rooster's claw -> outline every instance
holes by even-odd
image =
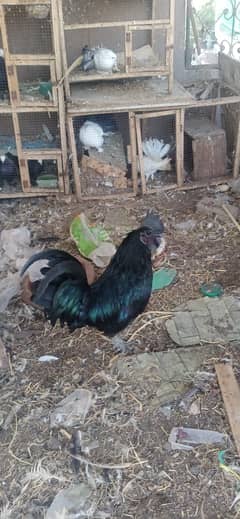
[[[116,353],[126,354],[134,352],[133,351],[133,347],[128,344],[125,340],[117,336],[112,338],[112,344],[113,348]]]

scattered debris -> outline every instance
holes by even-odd
[[[8,276],[0,281],[0,313],[4,312],[8,306],[11,300],[20,293],[20,277],[18,273],[13,274],[9,273]]]
[[[190,301],[186,304],[180,306],[175,309],[174,316],[165,323],[167,331],[174,342],[180,346],[185,346],[199,344],[202,342],[223,343],[235,340],[239,341],[240,333],[239,327],[240,315],[240,305],[239,296],[223,296],[219,299],[206,297]]]
[[[168,440],[170,444],[172,449],[187,450],[193,450],[195,445],[206,444],[206,445],[213,444],[221,444],[226,443],[226,435],[215,431],[198,429],[190,428],[178,427],[174,427],[171,431]]]
[[[221,450],[218,454],[218,459],[220,468],[228,475],[232,477],[239,482],[240,480],[240,467],[233,463],[227,464],[226,465],[225,459],[225,455],[226,451],[225,450]]]
[[[81,161],[81,169],[83,173],[91,175],[91,171],[96,175],[102,176],[106,183],[109,180],[113,188],[118,189],[127,189],[127,184],[126,171],[112,164],[108,164],[93,157],[88,157],[84,154]]]
[[[193,402],[192,403],[189,408],[189,414],[195,416],[200,415],[201,411],[201,403],[200,398],[198,398]]]
[[[194,219],[191,219],[178,223],[175,224],[175,229],[180,232],[185,233],[187,233],[192,230],[196,227],[197,223]]]
[[[210,216],[218,216],[220,220],[225,222],[229,220],[229,219],[226,213],[226,209],[223,209],[222,204],[222,200],[217,198],[203,197],[197,204],[196,208],[197,212],[209,215]],[[238,217],[239,213],[239,209],[237,206],[228,204],[226,202],[225,207],[226,208],[227,208],[231,214],[235,219]]]
[[[240,231],[240,225],[236,220],[236,219],[232,213],[226,205],[224,205],[222,206],[225,212],[229,217],[234,224],[236,228]]]
[[[109,514],[99,515],[97,509],[97,499],[94,499],[94,489],[85,483],[81,483],[59,491],[48,510],[46,514],[46,519],[58,519],[64,517],[69,519],[86,518],[103,519],[111,516]]]
[[[216,192],[223,193],[228,192],[230,189],[230,185],[228,184],[221,184],[217,186],[216,187]]]
[[[91,260],[99,267],[107,266],[111,258],[116,253],[116,248],[111,242],[108,234],[102,227],[94,225],[90,225],[84,213],[82,213],[75,217],[70,226],[70,233],[72,238],[76,244],[80,253],[85,257]]]
[[[240,395],[240,388],[235,376],[233,370],[232,366],[228,363],[220,363],[215,365],[215,367],[218,379],[224,402],[231,428],[237,450],[239,456],[240,454],[240,424],[239,417]]]
[[[233,179],[231,180],[230,185],[232,192],[238,195],[239,193],[240,195],[240,179],[239,177],[235,179]]]
[[[191,405],[194,403],[193,401],[198,394],[201,393],[205,393],[211,386],[211,380],[215,380],[215,376],[212,372],[207,372],[197,371],[194,377],[193,383],[193,387],[192,387],[183,395],[179,404],[179,408],[190,412]]]
[[[39,362],[50,362],[59,360],[59,358],[53,355],[44,355],[38,358]]]
[[[9,359],[7,354],[6,349],[1,339],[0,340],[0,370],[5,370],[9,369]]]
[[[89,410],[93,402],[93,394],[89,390],[85,389],[77,389],[61,401],[59,403],[56,409],[51,413],[50,418],[50,424],[52,428],[62,426],[69,427],[73,427],[78,425],[84,421]]]
[[[223,295],[224,291],[223,287],[218,283],[205,283],[200,286],[200,291],[204,296],[211,297],[218,297],[222,295]]]
[[[217,348],[210,346],[178,349],[165,352],[145,353],[126,358],[119,359],[113,369],[118,371],[122,379],[134,379],[142,387],[144,379],[144,390],[150,392],[152,396],[151,401],[152,406],[158,408],[164,404],[168,404],[179,398],[187,389],[197,370],[207,358],[212,357],[217,352]],[[153,377],[157,377],[158,382],[158,386],[154,395],[152,395],[152,385],[150,382]]]
[[[153,278],[152,291],[163,289],[171,284],[175,281],[177,274],[176,270],[174,269],[167,268],[163,268],[153,273]]]

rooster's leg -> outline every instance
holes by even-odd
[[[117,335],[111,339],[111,341],[113,348],[115,352],[125,354],[134,352],[133,351],[133,347],[129,344],[123,339],[118,335]]]

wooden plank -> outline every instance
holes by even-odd
[[[128,75],[129,73],[131,68],[132,60],[132,33],[126,26],[125,28],[125,71]]]
[[[75,138],[74,132],[73,119],[70,117],[68,117],[67,122],[68,133],[69,139],[69,146],[72,158],[72,167],[74,179],[74,183],[76,192],[77,199],[80,200],[81,198],[82,193],[81,186],[80,173],[80,169],[78,163],[77,152]]]
[[[129,112],[129,125],[130,143],[131,163],[131,167],[133,186],[133,190],[135,194],[136,196],[138,192],[138,179],[137,158],[137,149],[136,136],[135,117],[133,112]]]
[[[59,195],[59,190],[53,189],[52,190],[48,189],[42,190],[31,188],[31,190],[23,192],[0,193],[0,200],[16,199],[29,198],[39,197],[48,196],[55,196]]]
[[[4,5],[25,5],[40,4],[38,3],[50,5],[51,4],[51,0],[14,0],[1,0],[1,4]]]
[[[171,25],[167,33],[167,55],[168,59],[167,62],[169,70],[168,92],[171,94],[173,90],[174,78],[174,41],[175,19],[175,2],[174,0],[170,0],[170,19]]]
[[[235,153],[234,163],[233,172],[233,177],[238,179],[240,167],[240,115],[239,113],[239,118],[237,135]]]
[[[177,183],[180,188],[184,183],[184,125],[185,113],[184,109],[181,109],[176,112],[176,163]]]
[[[138,153],[138,157],[140,169],[141,180],[142,194],[146,194],[147,190],[145,172],[144,173],[143,154],[142,141],[141,126],[141,122],[139,118],[135,118],[136,129],[137,143]]]
[[[165,28],[170,25],[170,20],[166,19],[158,19],[154,20],[144,20],[134,21],[126,20],[128,21],[110,22],[87,23],[78,24],[80,23],[72,24],[64,24],[64,31],[71,31],[75,30],[97,28],[97,29],[102,28],[110,28],[130,26],[134,29],[134,28],[138,29],[140,26],[144,26],[145,29],[149,26],[157,25],[159,27]]]
[[[161,110],[161,111],[145,113],[141,114],[136,114],[136,119],[146,119],[159,117],[164,116],[175,116],[176,114],[176,110]]]
[[[19,65],[34,65],[38,64],[39,60],[41,61],[39,62],[46,62],[55,61],[55,55],[53,54],[14,54],[9,52],[9,58],[15,63]]]
[[[63,16],[63,11],[62,0],[58,0],[58,9],[59,27],[59,31],[60,45],[62,60],[62,66],[63,74],[65,74],[68,68],[68,64],[67,57],[65,41],[64,25]],[[67,98],[70,98],[70,90],[69,77],[67,76],[64,81],[64,85]]]
[[[69,83],[71,84],[83,82],[98,81],[104,80],[105,81],[112,81],[118,79],[139,78],[139,73],[143,77],[149,77],[162,75],[167,77],[169,74],[167,67],[163,66],[147,70],[139,68],[137,72],[128,71],[128,73],[124,72],[109,74],[108,75],[100,74],[95,73],[91,74],[90,73],[85,75],[81,72],[73,74],[69,76]]]
[[[40,159],[51,160],[57,160],[60,155],[61,157],[61,149],[54,149],[48,148],[50,149],[25,150],[23,149],[21,153],[22,157],[29,160],[29,159],[42,160]]]
[[[228,417],[234,439],[238,454],[240,456],[240,388],[235,376],[233,370],[232,366],[228,363],[224,364],[220,363],[215,365],[215,367],[223,399],[225,407]]]
[[[78,199],[80,200],[84,200],[88,201],[93,200],[100,200],[123,199],[127,199],[135,197],[135,194],[132,192],[125,192],[123,193],[115,193],[109,194],[95,195],[89,196],[91,195],[80,195],[82,196]]]
[[[62,159],[62,170],[65,193],[69,193],[70,188],[69,177],[67,173],[67,148],[66,125],[65,100],[64,97],[64,86],[62,85],[57,88],[57,92],[59,115],[59,121],[61,141]],[[61,57],[61,39],[60,24],[59,20],[60,18],[59,5],[58,0],[52,0],[52,12],[53,28],[54,44],[56,59],[56,78],[58,82],[61,79],[63,71],[63,65]]]

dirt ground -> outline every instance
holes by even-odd
[[[236,480],[221,469],[218,460],[219,446],[197,448],[190,452],[171,450],[167,441],[172,426],[185,426],[209,429],[231,434],[217,380],[213,377],[207,391],[198,398],[199,414],[194,415],[175,407],[168,417],[164,415],[160,406],[152,406],[149,394],[156,389],[156,381],[147,393],[133,382],[126,384],[113,370],[116,357],[109,342],[101,335],[90,329],[78,330],[71,335],[58,327],[52,329],[44,320],[40,312],[26,305],[18,298],[13,301],[4,314],[0,316],[2,325],[1,336],[11,356],[11,372],[0,373],[0,434],[1,444],[0,519],[43,518],[59,489],[87,481],[93,488],[91,509],[87,514],[73,517],[83,517],[125,519],[223,519],[237,517],[238,507],[230,508],[238,489]],[[196,212],[196,203],[204,196],[216,197],[217,189],[170,192],[137,200],[72,203],[52,199],[25,201],[0,202],[1,230],[25,225],[32,231],[32,245],[46,245],[74,251],[74,246],[69,238],[69,224],[73,216],[84,210],[91,220],[102,224],[109,230],[116,246],[124,235],[141,221],[147,209],[155,209],[161,214],[166,227],[167,254],[165,265],[177,269],[177,281],[170,287],[154,293],[146,312],[126,330],[126,338],[137,332],[135,338],[140,352],[169,350],[176,347],[166,332],[163,319],[153,319],[151,312],[172,310],[179,304],[200,296],[199,287],[203,282],[219,281],[228,294],[240,288],[239,276],[240,234],[228,218],[224,221]],[[88,388],[94,395],[94,402],[84,422],[75,428],[82,433],[87,446],[82,455],[92,463],[81,462],[76,468],[71,455],[73,429],[64,427],[50,429],[49,417],[57,403],[77,388]],[[214,361],[224,358],[232,360],[236,375],[240,377],[239,362],[239,345],[221,344],[218,355],[213,357],[204,370],[214,373]],[[193,218],[197,225],[184,234],[175,225]],[[44,354],[55,355],[60,360],[43,364],[37,359]],[[238,462],[233,442],[228,453],[230,461]],[[230,194],[230,200],[239,207],[239,200]],[[123,463],[129,463],[128,468],[120,469]]]

